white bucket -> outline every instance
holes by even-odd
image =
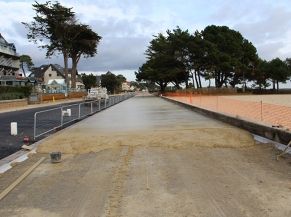
[[[17,122],[11,122],[11,135],[15,135],[13,136],[17,135]]]
[[[69,116],[70,118],[71,114],[71,109],[67,109],[67,116]]]

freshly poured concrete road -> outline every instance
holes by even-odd
[[[270,145],[254,144],[249,134],[245,132],[187,110],[183,108],[158,98],[148,97],[135,97],[99,113],[56,135],[41,144],[39,151],[44,152],[54,150],[61,150],[66,153],[62,163],[56,164],[51,164],[48,159],[43,163],[5,198],[0,203],[0,216],[98,216],[155,217],[163,216],[230,217],[250,216],[259,217],[282,217],[291,216],[291,190],[290,157],[275,161],[275,150]],[[0,177],[0,187],[1,191],[41,157],[48,154],[36,154],[23,164],[18,165]]]

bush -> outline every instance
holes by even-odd
[[[16,87],[6,86],[0,86],[0,100],[5,100],[20,99],[25,98],[29,96],[32,90],[32,87],[30,86],[21,86]]]

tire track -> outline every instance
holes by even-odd
[[[127,146],[127,149],[123,149],[122,151],[126,152],[125,154],[121,153],[121,157],[119,165],[114,173],[112,180],[112,189],[109,195],[108,200],[105,206],[105,209],[106,217],[117,217],[121,216],[121,204],[123,196],[124,188],[125,184],[129,171],[129,169],[130,161],[133,155],[133,147],[131,146]]]

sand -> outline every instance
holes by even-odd
[[[198,128],[194,129],[190,129],[178,131],[161,130],[157,131],[149,131],[125,133],[117,133],[97,134],[93,132],[72,129],[53,137],[40,145],[36,151],[40,153],[49,153],[53,151],[60,151],[67,154],[80,154],[100,151],[105,149],[123,146],[135,146],[158,147],[163,147],[182,148],[187,146],[202,147],[220,147],[231,148],[248,147],[254,145],[254,141],[252,135],[251,135],[245,131],[235,128]]]

